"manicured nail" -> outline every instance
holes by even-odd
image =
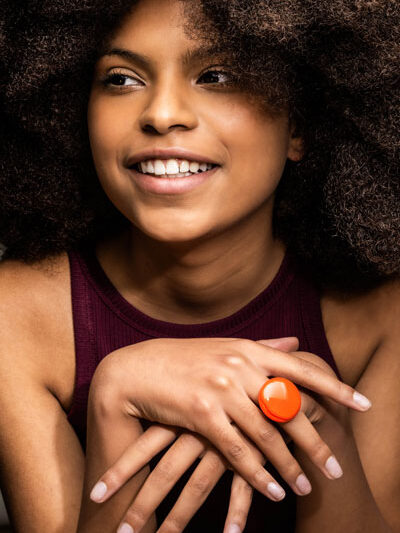
[[[134,531],[132,527],[127,523],[122,523],[119,528],[118,527],[117,533],[134,533]]]
[[[312,488],[311,484],[307,478],[304,474],[301,474],[297,477],[295,485],[302,494],[308,494],[311,492]]]
[[[240,527],[236,524],[230,524],[227,530],[227,533],[242,533],[242,531]]]
[[[326,470],[328,471],[330,475],[336,479],[342,477],[343,473],[342,469],[338,462],[334,456],[330,456],[326,462],[325,465]]]
[[[284,498],[285,496],[285,492],[282,487],[273,482],[269,482],[267,486],[267,488],[269,492],[275,499],[280,500]]]
[[[368,398],[356,391],[353,394],[353,398],[354,402],[358,405],[364,410],[366,410],[370,408],[372,404]]]
[[[104,482],[100,481],[93,488],[90,494],[90,499],[96,502],[100,502],[105,495],[107,491],[107,486]]]

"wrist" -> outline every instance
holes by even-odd
[[[124,405],[124,396],[122,387],[123,379],[121,368],[108,356],[102,360],[96,369],[90,385],[89,392],[88,404],[96,416],[98,415],[102,418],[111,416],[112,418],[117,412],[121,412]]]

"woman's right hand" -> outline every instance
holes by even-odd
[[[271,462],[289,484],[293,486],[293,473],[301,472],[301,468],[289,451],[279,430],[268,421],[257,406],[258,391],[269,376],[280,376],[285,377],[304,387],[335,400],[339,403],[361,411],[365,410],[357,401],[354,389],[336,379],[332,371],[328,372],[317,364],[321,359],[314,355],[303,352],[286,353],[263,343],[241,339],[218,338],[196,339],[156,339],[125,347],[109,354],[98,367],[91,386],[106,390],[107,394],[97,394],[96,398],[104,398],[106,403],[111,396],[129,415],[169,425],[182,427],[206,437],[225,457],[233,467],[247,482],[266,496],[271,497],[269,486],[275,479],[261,466],[231,423],[235,423],[240,429]],[[320,455],[322,444],[316,440],[318,451]],[[305,416],[304,424],[309,423]],[[318,463],[312,455],[311,460]],[[324,443],[324,449],[330,449]]]

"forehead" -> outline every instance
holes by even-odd
[[[161,67],[169,62],[178,61],[184,68],[193,64],[211,60],[229,62],[228,54],[224,51],[217,51],[213,43],[196,30],[196,37],[188,28],[187,10],[184,9],[185,0],[139,0],[111,34],[98,52],[98,59],[110,56],[117,55],[145,67],[157,64]]]
[[[182,0],[139,0],[125,16],[109,38],[106,47],[140,49],[141,55],[146,55],[146,50],[150,56],[156,51],[159,55],[165,52],[173,54],[176,50],[202,48],[206,46],[205,41],[188,36],[185,32],[186,17]]]

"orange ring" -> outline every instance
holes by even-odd
[[[261,388],[258,395],[258,401],[261,409],[266,416],[272,420],[278,422],[286,422],[294,418],[300,409],[301,405],[301,396],[297,387],[288,379],[281,377],[277,377],[267,380]]]

